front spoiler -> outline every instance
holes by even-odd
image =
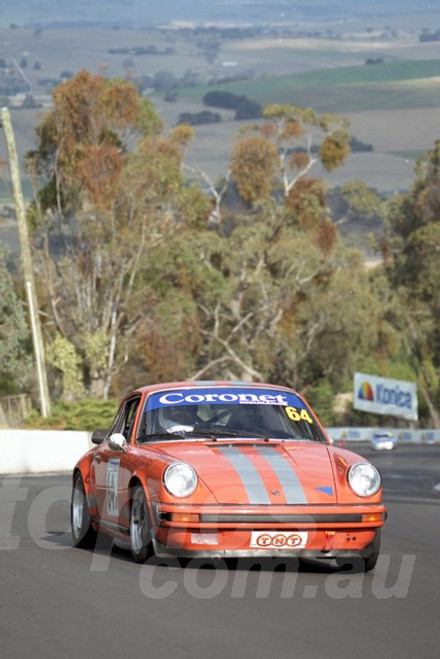
[[[373,543],[363,549],[353,550],[341,550],[333,549],[329,551],[311,549],[287,550],[279,549],[275,550],[265,549],[235,550],[237,549],[225,550],[186,549],[181,547],[169,547],[164,545],[155,538],[152,541],[155,555],[160,558],[209,558],[215,561],[220,559],[237,558],[276,558],[280,557],[294,559],[302,559],[330,561],[337,559],[368,559],[373,552]]]

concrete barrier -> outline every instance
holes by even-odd
[[[92,446],[89,432],[45,430],[30,430],[9,429],[0,431],[0,474],[13,474],[44,473],[70,471],[81,456]]]

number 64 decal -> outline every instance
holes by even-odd
[[[289,406],[285,408],[287,416],[293,421],[306,421],[310,424],[314,423],[306,409],[298,409],[294,407]]]

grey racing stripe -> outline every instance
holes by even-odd
[[[255,447],[262,457],[266,459],[275,473],[283,489],[287,504],[302,504],[307,503],[307,498],[296,473],[293,467],[287,458],[283,457],[274,447],[265,447],[261,446]]]
[[[261,477],[256,468],[248,457],[241,451],[237,448],[228,446],[226,447],[217,447],[220,451],[232,464],[240,478],[248,496],[249,503],[256,504],[270,504],[271,502],[267,490]]]

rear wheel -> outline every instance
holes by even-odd
[[[133,559],[138,563],[143,563],[153,552],[151,537],[151,526],[147,503],[144,490],[141,485],[137,485],[132,489],[130,520],[130,546]]]
[[[74,479],[71,500],[71,529],[74,547],[87,548],[94,547],[96,543],[97,533],[92,527],[90,514],[87,502],[83,480],[78,472]]]

